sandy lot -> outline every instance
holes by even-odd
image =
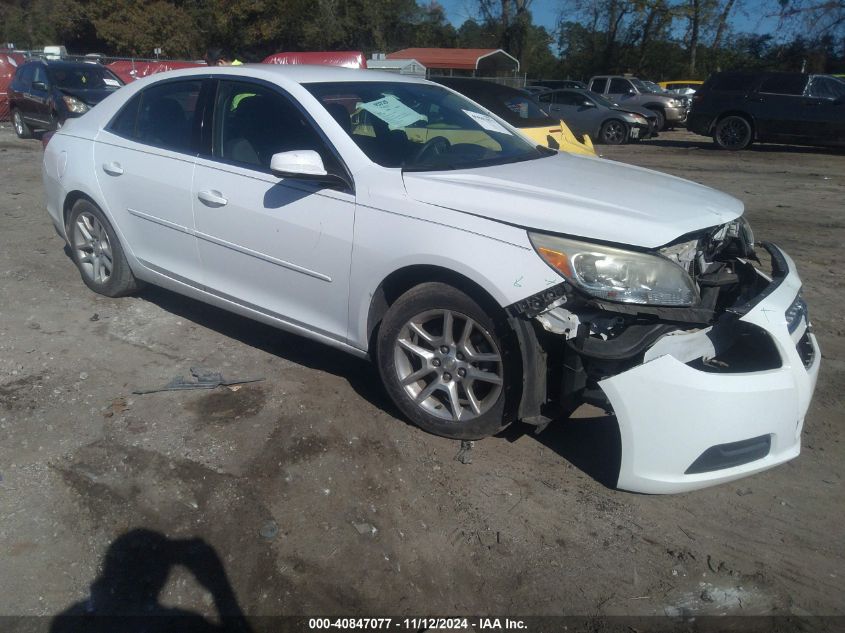
[[[845,153],[803,148],[763,147],[735,155],[713,149],[709,141],[678,131],[639,145],[601,149],[608,158],[666,171],[727,191],[745,201],[756,236],[777,242],[797,260],[824,357],[820,382],[806,422],[802,455],[783,467],[732,484],[676,496],[644,496],[613,490],[615,429],[612,418],[559,421],[537,437],[522,427],[476,444],[471,465],[454,460],[459,444],[424,433],[398,417],[368,363],[158,289],[115,301],[93,294],[83,285],[44,212],[40,176],[41,143],[16,140],[6,123],[0,135],[0,615],[55,615],[101,591],[98,576],[118,589],[145,579],[162,604],[212,616],[217,605],[251,614],[576,614],[580,615],[723,614],[845,614],[845,429],[845,307],[843,279],[845,224]],[[163,384],[193,366],[216,369],[231,377],[265,377],[264,381],[238,389],[131,395],[132,389]],[[119,606],[120,589],[109,594]]]

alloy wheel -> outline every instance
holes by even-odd
[[[18,136],[23,136],[24,132],[23,126],[23,122],[20,114],[18,111],[14,111],[13,122],[16,132]]]
[[[625,141],[626,129],[624,125],[617,121],[610,121],[604,125],[604,141],[608,144],[621,144]]]
[[[750,132],[750,127],[746,121],[738,117],[734,116],[727,119],[720,125],[717,133],[719,144],[726,148],[736,148],[741,149],[747,145]]]
[[[500,351],[490,333],[469,316],[449,310],[429,310],[409,319],[401,329],[394,345],[394,364],[399,383],[413,402],[427,413],[441,419],[456,422],[463,422],[483,415],[497,402],[503,386],[503,365]]]
[[[83,274],[90,280],[98,284],[105,284],[111,276],[113,269],[113,254],[107,231],[98,219],[91,213],[86,211],[79,214],[74,224],[72,241],[78,263]]]

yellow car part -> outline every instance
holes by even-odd
[[[583,140],[578,140],[565,123],[561,120],[558,126],[547,126],[527,128],[521,128],[522,132],[540,145],[546,146],[566,152],[591,156],[597,156],[592,143],[588,135],[584,135]],[[550,137],[555,142],[551,142]],[[556,142],[557,147],[553,146]]]

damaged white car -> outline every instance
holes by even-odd
[[[564,417],[585,401],[615,413],[620,429],[622,453],[618,487],[650,493],[676,492],[727,481],[783,463],[799,454],[802,427],[821,361],[793,261],[773,243],[755,244],[738,200],[701,185],[620,163],[539,148],[501,119],[449,89],[428,82],[369,71],[264,65],[177,71],[136,81],[61,129],[46,146],[43,170],[48,210],[90,289],[109,296],[127,294],[146,281],[374,360],[397,407],[424,430],[454,438],[482,438],[517,420],[540,426]]]

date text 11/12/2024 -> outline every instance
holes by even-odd
[[[499,618],[426,618],[310,618],[308,622],[308,628],[312,630],[329,629],[366,630],[385,629],[393,629],[417,631],[430,629],[481,630],[521,630],[527,628],[525,622],[519,619]]]

